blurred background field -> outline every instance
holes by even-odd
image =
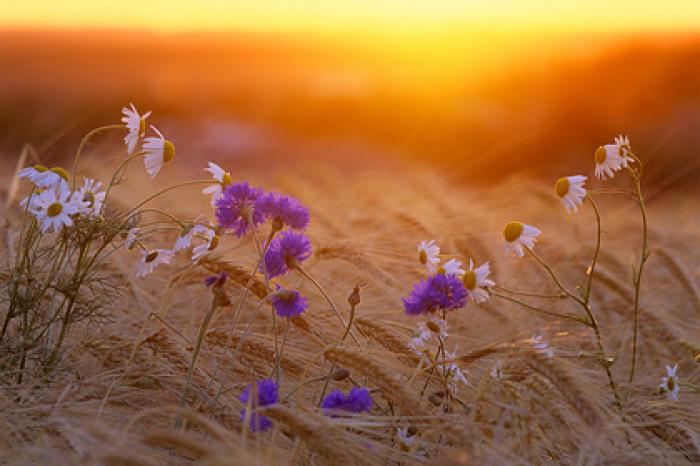
[[[640,32],[472,31],[395,35],[307,33],[173,31],[63,30],[37,31],[24,28],[0,31],[0,153],[14,159],[25,142],[43,148],[46,159],[58,163],[90,128],[118,120],[117,109],[129,102],[160,115],[161,131],[176,135],[179,162],[198,167],[209,159],[238,166],[301,167],[306,162],[361,169],[416,162],[449,176],[457,184],[493,183],[521,171],[548,181],[591,164],[594,148],[625,132],[648,163],[649,182],[660,189],[697,187],[700,157],[700,35],[691,31]]]

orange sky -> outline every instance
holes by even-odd
[[[160,31],[222,30],[231,31],[296,32],[396,34],[459,31],[469,28],[517,31],[538,31],[619,32],[700,30],[700,0],[491,0],[487,1],[457,0],[242,0],[60,0],[49,2],[42,0],[0,0],[0,27],[23,28],[45,27],[58,28],[133,28]]]

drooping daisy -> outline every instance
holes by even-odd
[[[272,300],[272,304],[278,316],[290,318],[302,314],[307,309],[308,305],[307,300],[297,291],[287,289],[277,285],[276,291],[273,295]]]
[[[273,230],[279,231],[288,226],[293,229],[302,230],[308,226],[310,219],[308,208],[302,204],[299,200],[293,197],[276,193],[267,193],[260,197],[256,203],[255,209],[261,213],[265,219],[271,221]]]
[[[445,362],[444,366],[448,375],[449,380],[448,384],[453,392],[456,391],[456,385],[459,381],[459,383],[467,384],[468,382],[464,373],[457,363],[457,348],[455,348],[455,351],[451,353],[446,350],[444,351],[445,357]]]
[[[257,199],[263,195],[262,189],[249,186],[248,183],[243,182],[229,185],[225,188],[221,197],[216,203],[216,211],[215,213],[218,224],[227,229],[232,231],[238,237],[243,236],[254,227],[264,222],[264,217],[255,207]]]
[[[126,125],[128,132],[124,139],[124,141],[127,147],[128,155],[133,153],[139,139],[145,135],[146,129],[146,119],[151,115],[151,110],[142,115],[140,115],[133,104],[130,104],[130,107],[123,107],[122,112],[123,116],[121,120]]]
[[[536,352],[543,355],[549,359],[551,359],[554,355],[554,350],[549,346],[548,342],[544,341],[542,335],[533,335],[528,341]]]
[[[354,413],[370,412],[373,402],[368,389],[359,387],[353,387],[346,396],[341,390],[337,389],[328,394],[324,399],[321,406],[328,415],[333,415],[334,412],[343,411]]]
[[[158,137],[148,137],[144,139],[143,148],[144,154],[144,164],[148,174],[151,179],[155,177],[162,167],[164,163],[170,162],[175,157],[175,145],[169,140],[167,140],[157,128],[151,125],[151,128],[157,133]]]
[[[422,240],[418,247],[419,261],[422,265],[427,266],[429,273],[435,273],[435,272],[440,261],[439,255],[440,249],[435,240]]]
[[[218,245],[220,239],[213,228],[198,224],[193,227],[193,231],[195,235],[205,240],[205,242],[193,248],[192,253],[192,260],[195,261],[207,253],[214,250]]]
[[[64,226],[69,227],[73,225],[73,221],[70,216],[79,212],[83,205],[74,201],[71,196],[71,193],[66,183],[61,183],[51,188],[45,189],[36,196],[36,201],[32,201],[33,207],[31,211],[41,223],[43,232],[59,231]]]
[[[458,260],[454,258],[450,259],[437,269],[437,273],[441,273],[450,276],[455,276],[459,277],[464,276],[465,272],[463,268],[463,264]]]
[[[216,207],[216,202],[222,197],[224,188],[232,184],[232,178],[230,173],[226,171],[216,164],[212,162],[208,162],[208,167],[203,170],[209,172],[217,183],[202,190],[202,193],[211,195],[211,203],[213,207]]]
[[[33,183],[39,188],[44,189],[52,187],[60,183],[68,181],[69,176],[66,170],[61,167],[54,167],[50,169],[42,165],[33,165],[35,166],[22,169],[19,173],[19,177],[27,179]]]
[[[677,364],[672,367],[667,365],[666,367],[667,375],[662,377],[662,381],[659,387],[661,392],[666,394],[667,399],[674,401],[678,401],[678,397],[680,389],[676,373],[677,373],[678,366]]]
[[[304,234],[290,231],[284,231],[273,239],[264,257],[265,266],[269,278],[273,278],[277,276],[283,275],[290,269],[296,268],[311,255],[312,251],[311,241]]]
[[[270,379],[265,379],[256,382],[254,387],[251,383],[240,395],[239,400],[244,406],[240,413],[240,421],[244,423],[246,415],[246,411],[250,403],[252,413],[249,419],[249,427],[252,432],[260,432],[269,430],[272,426],[272,421],[267,417],[254,412],[257,408],[277,403],[278,399],[278,388],[276,383]],[[251,400],[251,393],[254,395]]]
[[[577,212],[578,206],[582,204],[586,194],[586,189],[583,187],[588,177],[580,175],[563,177],[555,182],[555,191],[568,212]]]
[[[134,227],[129,230],[127,236],[125,243],[127,247],[127,249],[132,250],[135,246],[138,238],[138,234],[140,230],[140,228]]]
[[[85,207],[80,212],[88,216],[92,216],[99,215],[102,209],[106,193],[104,191],[100,191],[102,184],[94,179],[84,178],[84,185],[72,195],[75,197],[76,202],[81,202],[85,204]]]
[[[472,258],[469,263],[469,268],[462,278],[465,286],[469,293],[469,297],[471,301],[478,303],[484,302],[488,300],[490,296],[485,288],[495,286],[495,282],[488,278],[490,271],[490,265],[488,261],[483,264],[475,270]]]
[[[163,264],[170,264],[173,254],[172,250],[159,249],[151,251],[142,251],[142,257],[137,266],[136,273],[136,277],[142,277],[153,272],[158,265]]]
[[[190,225],[185,227],[184,227],[182,232],[180,236],[176,240],[175,244],[172,250],[174,252],[189,248],[191,246],[192,238],[194,234],[194,227]]]
[[[615,144],[613,144],[617,147],[618,155],[622,160],[622,165],[625,169],[628,165],[628,164],[634,162],[634,158],[633,158],[628,155],[631,150],[630,141],[628,136],[620,135],[614,138]]]
[[[420,281],[414,287],[409,297],[403,299],[404,306],[406,314],[411,315],[417,315],[430,313],[442,310],[453,310],[461,308],[465,305],[468,293],[461,280],[453,276],[449,276],[440,274],[436,274]]]
[[[506,224],[503,230],[503,234],[507,252],[511,252],[518,257],[523,257],[524,254],[523,247],[530,249],[534,247],[537,237],[541,234],[540,230],[532,226],[515,221],[511,221]]]

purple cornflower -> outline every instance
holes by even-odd
[[[263,223],[264,219],[263,214],[255,209],[255,204],[258,198],[263,197],[263,190],[249,186],[247,182],[232,184],[226,187],[221,197],[216,203],[216,210],[215,214],[219,224],[229,230],[233,230],[234,234],[238,237],[245,235],[253,226]]]
[[[299,264],[311,255],[312,249],[310,240],[304,234],[288,231],[283,231],[273,239],[264,257],[265,265],[268,274],[268,278],[273,278],[284,274],[290,269],[296,268]]]
[[[308,226],[310,219],[309,210],[299,200],[293,197],[276,193],[267,193],[256,200],[255,209],[262,214],[265,219],[271,221],[273,229],[277,231],[282,230],[286,225],[294,229],[303,230]]]
[[[205,279],[204,283],[207,287],[216,286],[222,286],[225,282],[228,277],[228,272],[223,271],[218,274],[209,276]]]
[[[342,391],[337,389],[333,391],[324,398],[322,405],[323,410],[339,410],[356,413],[365,412],[370,411],[373,403],[369,391],[365,388],[354,387],[349,391],[347,397]]]
[[[256,382],[257,396],[257,401],[253,400],[250,407],[254,410],[259,407],[265,406],[276,403],[278,399],[277,385],[272,379],[266,379]],[[253,432],[268,430],[272,425],[272,421],[266,417],[253,412],[250,417],[250,430]],[[253,389],[252,383],[243,391],[239,398],[240,402],[247,407],[251,390]],[[245,419],[246,407],[240,411],[240,419],[242,423]]]
[[[298,291],[286,289],[278,285],[277,286],[277,290],[272,299],[272,303],[277,314],[277,315],[290,318],[302,314],[307,309],[308,305],[307,300]]]
[[[437,274],[420,281],[415,285],[409,297],[403,299],[406,314],[413,315],[417,315],[442,310],[452,310],[461,308],[465,305],[468,293],[462,281],[455,276],[449,276],[442,274]]]

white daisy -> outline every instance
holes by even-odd
[[[437,269],[438,273],[442,273],[448,276],[455,276],[459,277],[464,276],[465,272],[463,268],[463,264],[458,260],[454,258],[450,259]]]
[[[170,264],[173,255],[173,251],[161,249],[157,249],[152,251],[143,251],[141,260],[139,262],[136,269],[136,277],[142,277],[152,272],[160,264]]]
[[[533,335],[528,341],[532,346],[536,352],[545,356],[550,360],[554,355],[554,350],[549,345],[546,341],[544,341],[542,335]]]
[[[130,104],[130,107],[123,107],[122,112],[123,116],[121,121],[126,125],[128,132],[124,139],[129,154],[133,153],[139,138],[145,136],[146,126],[146,119],[151,115],[151,110],[142,115],[140,115],[133,104]]]
[[[196,261],[205,254],[213,250],[218,246],[219,238],[214,229],[212,228],[201,225],[196,225],[193,228],[194,234],[206,240],[206,242],[195,247],[192,251],[192,260]]]
[[[193,227],[187,227],[179,237],[178,237],[172,250],[174,252],[185,249],[190,247],[192,238],[195,232]]]
[[[583,187],[588,177],[580,175],[575,176],[561,177],[555,184],[555,191],[568,212],[577,212],[577,208],[582,204],[586,194],[586,189]]]
[[[144,164],[150,178],[153,179],[161,169],[164,163],[171,161],[175,155],[175,146],[171,141],[166,139],[152,124],[151,127],[158,135],[158,137],[148,137],[144,139],[143,150],[145,153],[144,160]]]
[[[534,247],[537,237],[541,234],[540,230],[532,226],[515,221],[510,221],[505,226],[503,232],[507,252],[511,252],[518,257],[523,257],[524,254],[523,247],[530,249]]]
[[[212,195],[211,203],[215,208],[216,204],[216,201],[221,198],[224,188],[232,183],[232,179],[230,173],[225,171],[219,166],[212,162],[208,162],[208,168],[203,169],[212,174],[212,176],[218,183],[203,189],[202,193]]]
[[[628,137],[618,136],[613,144],[607,144],[596,149],[595,154],[596,167],[595,168],[595,174],[596,178],[604,180],[608,178],[612,178],[615,172],[627,167],[629,163],[635,162],[633,158],[628,156],[630,148]]]
[[[446,362],[444,366],[447,371],[449,379],[450,379],[448,384],[450,388],[453,392],[456,391],[456,385],[458,381],[466,385],[468,382],[464,373],[460,367],[458,366],[456,361],[457,357],[457,348],[455,348],[455,351],[451,353],[445,349],[445,357],[444,361]]]
[[[82,206],[74,201],[72,199],[71,193],[66,183],[61,183],[52,188],[43,190],[37,197],[36,202],[32,201],[34,208],[32,212],[41,223],[43,232],[58,231],[64,226],[72,226],[73,222],[70,216],[79,212]]]
[[[463,276],[463,282],[469,293],[469,299],[473,302],[479,303],[487,301],[491,295],[484,289],[487,287],[495,286],[495,282],[488,278],[490,271],[490,265],[488,261],[483,264],[475,270],[473,261],[470,257],[469,268]]]
[[[27,167],[19,171],[17,175],[21,178],[25,178],[35,184],[38,176],[50,170],[47,167],[39,164],[37,164],[31,167]]]
[[[136,243],[140,229],[136,227],[129,229],[127,236],[125,244],[129,250],[133,249],[136,244]]]
[[[419,338],[425,341],[429,340],[433,333],[434,334],[438,335],[444,339],[449,336],[447,329],[447,322],[443,319],[441,319],[434,315],[430,315],[426,321],[418,323]]]
[[[95,180],[87,178],[84,178],[84,183],[82,187],[73,193],[73,199],[78,204],[83,204],[83,207],[80,213],[90,216],[99,215],[102,209],[106,193],[104,191],[100,191],[101,183]]]
[[[678,395],[680,389],[676,373],[677,373],[678,366],[677,364],[672,367],[667,365],[666,367],[667,375],[662,377],[662,381],[659,387],[662,393],[666,393],[667,399],[674,401],[678,401]]]
[[[437,264],[439,264],[440,260],[439,255],[440,249],[435,240],[427,241],[423,240],[418,247],[419,255],[419,262],[427,267],[430,273],[435,273]]]
[[[42,189],[52,187],[59,183],[68,181],[69,176],[65,169],[58,167],[54,167],[50,169],[42,165],[33,165],[35,166],[22,169],[19,173],[19,177],[28,179],[38,187]]]
[[[631,157],[627,154],[631,151],[630,141],[628,136],[618,135],[614,140],[618,151],[618,155],[622,160],[622,166],[626,168],[628,164],[634,162],[634,158]]]

